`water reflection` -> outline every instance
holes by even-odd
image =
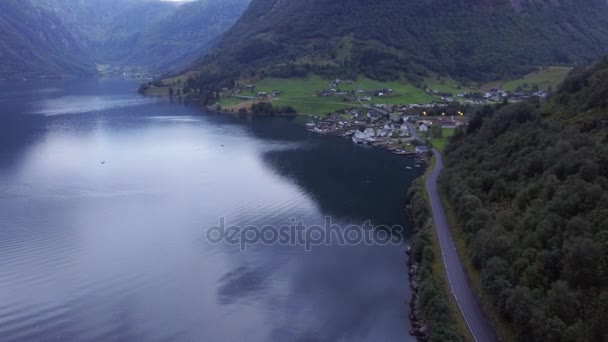
[[[133,93],[137,83],[122,81],[45,81],[40,84],[24,84],[20,93],[0,96],[0,244],[0,341],[36,340],[223,340],[276,341],[297,340],[414,340],[407,336],[407,281],[402,248],[395,246],[321,246],[308,253],[300,246],[254,245],[244,253],[234,246],[208,244],[203,231],[223,217],[231,224],[284,225],[295,217],[309,224],[321,223],[328,214],[344,225],[369,219],[378,224],[406,224],[402,208],[406,188],[418,171],[406,171],[408,161],[379,150],[361,148],[341,139],[313,136],[289,120],[251,120],[201,113],[196,109],[142,99]],[[47,115],[31,115],[42,103]]]

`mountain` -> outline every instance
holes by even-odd
[[[130,37],[116,43],[119,53],[112,57],[124,65],[143,66],[152,72],[182,69],[203,54],[220,35],[236,22],[249,4],[249,0],[225,0],[221,1],[205,0],[201,0],[181,5],[170,15],[147,27]]]
[[[93,55],[96,63],[113,66],[121,70],[125,67],[137,68],[156,73],[186,66],[206,51],[212,41],[236,22],[248,5],[249,0],[201,0],[182,3],[169,1],[149,0],[33,0],[41,6],[56,13]]]
[[[256,75],[298,75],[311,70],[322,75],[335,76],[362,74],[375,79],[386,80],[403,77],[419,83],[428,70],[463,80],[494,80],[506,75],[520,75],[539,65],[573,64],[588,63],[608,51],[608,3],[604,0],[572,1],[568,0],[384,0],[380,2],[368,0],[253,0],[239,21],[221,39],[209,53],[194,64],[191,69],[202,73],[203,77],[214,81]]]
[[[445,167],[442,181],[459,223],[458,233],[463,235],[472,263],[480,273],[484,299],[499,316],[512,323],[518,341],[608,341],[608,197],[608,93],[608,56],[591,67],[579,70],[568,78],[546,104],[522,103],[505,106],[497,110],[487,107],[476,114],[466,131],[460,130],[446,150]]]
[[[99,49],[98,44],[119,35],[129,36],[136,33],[146,26],[170,15],[178,7],[174,2],[151,0],[31,0],[34,4],[53,12],[62,20],[64,24],[86,44],[90,50]]]
[[[23,78],[49,76],[63,76],[67,75],[78,76],[91,75],[95,73],[94,65],[78,40],[54,13],[35,6],[28,0],[1,0],[0,5],[0,58],[0,78]]]

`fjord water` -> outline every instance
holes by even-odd
[[[0,86],[0,341],[35,340],[165,341],[170,340],[211,341],[306,341],[408,340],[408,284],[403,246],[317,246],[307,253],[302,246],[255,245],[242,252],[238,246],[208,243],[204,232],[222,217],[232,225],[284,225],[293,217],[307,224],[321,223],[327,215],[340,224],[360,224],[369,219],[375,224],[407,225],[403,208],[407,187],[422,171],[411,161],[382,150],[356,146],[346,139],[315,136],[288,119],[247,119],[204,113],[198,109],[137,96],[137,82],[121,80],[64,80],[27,82]]]

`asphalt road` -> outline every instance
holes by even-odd
[[[488,342],[499,341],[493,327],[483,313],[481,307],[473,289],[470,285],[458,255],[451,233],[448,223],[447,217],[440,198],[437,185],[437,179],[443,167],[442,157],[438,150],[432,149],[436,160],[435,166],[428,178],[427,177],[426,185],[430,200],[434,224],[438,234],[443,261],[445,266],[446,274],[452,293],[471,333],[477,342]]]

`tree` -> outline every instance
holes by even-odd
[[[567,282],[561,280],[552,284],[550,289],[547,294],[547,311],[549,315],[557,317],[563,322],[569,325],[574,323],[579,316],[580,303],[575,293],[569,287]]]
[[[599,267],[601,260],[601,247],[591,239],[578,237],[573,240],[567,247],[563,271],[564,276],[574,288],[585,287],[597,284],[600,279]]]

